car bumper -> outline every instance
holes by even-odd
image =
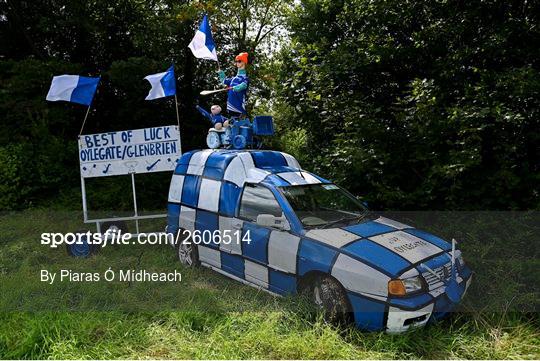
[[[416,310],[405,309],[396,305],[397,306],[389,306],[386,324],[386,331],[389,333],[399,333],[407,331],[412,328],[425,326],[430,321],[440,319],[446,316],[458,306],[459,302],[451,302],[445,295],[445,293],[442,293],[430,303]],[[461,285],[465,288],[461,299],[464,297],[472,281],[472,276],[469,276],[468,279],[462,279]]]
[[[349,294],[349,298],[353,311],[356,324],[358,328],[374,331],[379,331],[384,330],[389,333],[401,333],[407,331],[412,328],[425,326],[429,322],[441,319],[450,314],[457,306],[461,300],[456,302],[451,302],[442,288],[434,297],[433,292],[420,294],[413,297],[405,298],[391,298],[384,300],[371,298],[356,294]],[[472,281],[472,276],[469,270],[466,277],[460,277],[460,284],[464,289],[461,299],[464,297]]]

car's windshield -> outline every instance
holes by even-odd
[[[350,224],[360,222],[367,218],[369,212],[365,206],[350,194],[337,186],[333,184],[313,184],[309,185],[301,185],[280,187],[283,193],[299,219],[306,228],[327,228],[333,226],[340,226],[340,223]]]

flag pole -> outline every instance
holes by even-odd
[[[90,104],[87,109],[83,122],[82,126],[80,130],[79,137],[82,135],[83,129],[86,121],[89,114],[90,108],[91,108],[91,104]]]
[[[178,129],[179,135],[179,139],[180,153],[182,153],[182,148],[181,150],[182,144],[181,145],[180,127],[179,114],[177,98],[176,91],[174,96],[175,100],[175,104],[177,120]]]
[[[175,93],[174,91],[175,107],[177,120],[178,130],[180,133],[180,127],[179,114],[177,96],[176,86],[177,84],[177,79],[175,75],[174,77],[174,81]],[[173,71],[174,73],[174,60],[172,60],[171,63],[172,63]]]
[[[175,103],[176,113],[178,129],[180,130],[179,114],[178,107],[177,97],[176,92],[174,96],[175,100]]]

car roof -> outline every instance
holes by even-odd
[[[263,183],[274,186],[282,186],[324,183],[330,183],[329,181],[314,174],[301,169],[300,165],[294,157],[284,152],[265,150],[246,150],[206,149],[204,150],[196,150],[184,153],[177,163],[175,174],[182,175],[193,175],[221,181],[227,181],[242,187],[245,182],[252,183]]]

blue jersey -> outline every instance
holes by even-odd
[[[212,115],[211,118],[212,124],[215,125],[218,123],[223,123],[228,119],[226,118],[220,114],[215,114],[217,115]]]
[[[218,123],[223,123],[227,120],[229,120],[227,118],[220,114],[218,114],[214,115],[198,105],[197,104],[196,108],[202,115],[211,121],[214,126]]]
[[[247,93],[247,89],[249,84],[249,79],[244,69],[239,69],[239,70],[236,76],[231,78],[225,78],[222,83],[230,87],[235,87],[240,88],[236,90],[232,89],[228,91],[227,106],[227,110],[233,112],[237,113],[246,114],[245,103],[245,98]]]

